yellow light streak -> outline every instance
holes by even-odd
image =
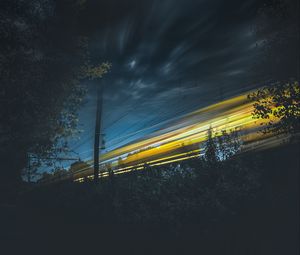
[[[260,129],[262,124],[270,120],[260,120],[252,118],[253,107],[252,103],[247,98],[248,93],[246,93],[198,110],[184,116],[177,120],[175,124],[155,132],[148,138],[129,144],[106,153],[100,156],[100,162],[110,162],[115,174],[119,174],[142,169],[143,169],[146,162],[149,166],[157,166],[185,160],[200,156],[200,144],[206,141],[208,128],[212,128],[213,132],[213,136],[221,135],[220,131],[224,130],[228,132],[235,129],[239,129],[242,133],[242,139],[248,142],[261,140],[267,138],[257,134],[257,130]],[[89,180],[94,177],[91,175],[92,167],[87,167],[78,171],[74,175],[88,176]],[[98,174],[100,178],[110,175],[106,172]],[[75,178],[76,181],[84,181],[84,178]],[[271,116],[272,121],[278,121],[275,117]],[[118,158],[123,158],[119,166]],[[94,161],[86,161],[90,164]],[[195,155],[190,155],[194,153],[198,153]],[[184,152],[181,150],[189,150]]]

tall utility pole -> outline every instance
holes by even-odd
[[[100,145],[100,141],[101,121],[102,110],[103,94],[103,88],[102,84],[101,84],[97,86],[97,95],[96,116],[95,131],[94,150],[94,181],[97,182],[98,182],[99,174],[99,164],[100,148],[99,150]]]

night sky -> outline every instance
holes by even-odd
[[[142,137],[157,129],[168,120],[175,118],[202,107],[259,86],[252,69],[255,62],[259,60],[259,49],[254,31],[255,21],[259,1],[194,0],[142,0],[129,1],[120,0],[96,1],[89,4],[85,10],[88,17],[86,21],[91,30],[87,32],[91,38],[90,42],[92,59],[95,63],[105,61],[112,62],[112,69],[104,78],[98,81],[88,82],[84,85],[88,87],[89,92],[80,111],[80,119],[79,128],[83,131],[78,139],[71,140],[71,148],[80,155],[81,159],[91,158],[93,150],[95,107],[96,109],[95,85],[102,83],[105,88],[102,127],[102,133],[106,134],[106,151],[110,150]]]

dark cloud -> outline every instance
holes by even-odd
[[[253,31],[254,19],[259,1],[249,0],[245,1],[197,0],[110,0],[108,1],[90,1],[83,16],[83,27],[91,37],[91,54],[95,62],[109,60],[113,65],[111,72],[101,81],[105,87],[105,95],[103,127],[109,141],[149,127],[165,120],[217,101],[248,89],[254,79],[250,69],[256,54],[256,39]],[[82,136],[82,140],[89,136],[94,124],[93,116],[95,108],[95,101],[93,85],[89,85],[90,91],[87,102],[80,115],[82,127],[85,131]],[[125,140],[121,139],[110,145],[107,149],[129,141],[151,131],[149,129]],[[79,150],[85,150],[93,145],[91,138],[89,143],[83,144]]]

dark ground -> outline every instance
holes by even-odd
[[[111,191],[96,188],[93,184],[76,185],[68,183],[45,187],[29,188],[20,194],[16,203],[1,205],[1,226],[0,230],[1,254],[13,254],[19,250],[22,254],[31,254],[35,252],[42,254],[70,254],[75,251],[84,254],[215,254],[242,255],[295,255],[299,253],[299,146],[294,145],[260,153],[263,171],[260,180],[260,186],[254,198],[238,201],[241,205],[231,214],[219,214],[215,218],[201,213],[201,208],[197,211],[190,205],[183,216],[182,209],[166,209],[166,215],[158,219],[156,213],[165,210],[159,208],[146,210],[147,220],[139,220],[140,204],[153,203],[152,199],[135,203],[125,201],[120,210],[127,210],[129,216],[116,216],[110,202]],[[165,198],[161,193],[157,199],[165,204],[173,197]],[[193,201],[193,194],[180,197],[180,202],[188,197]],[[135,207],[138,212],[136,216],[131,216],[135,211]],[[215,213],[211,208],[208,214]],[[175,227],[178,221],[181,227]],[[177,191],[168,190],[171,194]],[[108,199],[103,198],[104,192]]]

